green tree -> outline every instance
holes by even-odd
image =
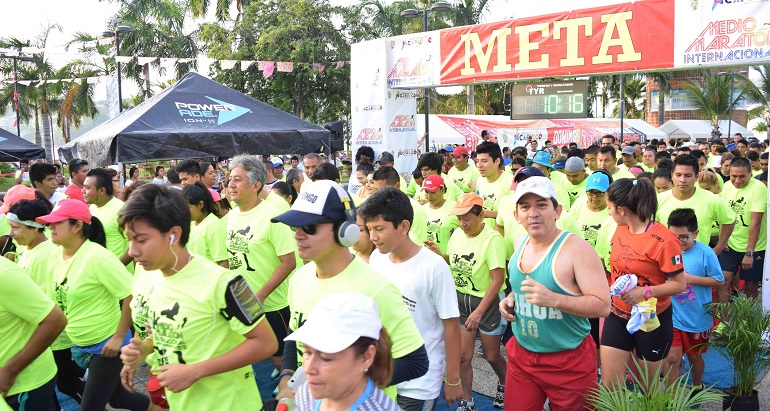
[[[207,56],[217,59],[294,62],[293,72],[276,72],[266,79],[255,63],[243,72],[239,66],[226,70],[218,63],[212,66],[211,73],[214,79],[228,86],[311,122],[321,123],[339,118],[349,112],[350,90],[350,70],[349,63],[338,69],[331,62],[350,60],[350,43],[363,34],[355,28],[358,20],[349,14],[355,10],[331,6],[327,0],[318,1],[302,0],[271,0],[262,2],[252,2],[246,6],[240,23],[231,30],[217,23],[201,24],[199,38],[207,47]],[[325,64],[323,71],[312,63]],[[342,22],[340,28],[335,27],[334,21]]]
[[[757,74],[757,79],[752,81],[752,84],[747,84],[747,91],[750,102],[758,105],[748,110],[748,120],[756,118],[761,118],[763,122],[760,130],[755,129],[755,131],[766,131],[770,128],[770,64],[752,66],[752,70]]]
[[[730,109],[735,110],[738,105],[749,97],[748,85],[749,81],[745,76],[733,73],[735,77],[734,83],[738,90],[737,94],[731,88],[732,79],[729,73],[720,74],[710,70],[701,70],[701,77],[703,81],[702,85],[697,81],[691,80],[684,85],[685,90],[696,109],[700,118],[710,122],[712,126],[712,136],[717,137],[722,135],[719,126],[719,120],[728,119]]]
[[[611,97],[613,102],[618,104],[613,110],[613,116],[618,116],[620,107],[622,100],[624,109],[624,118],[644,119],[645,115],[646,99],[646,78],[642,75],[626,75],[624,90],[624,95],[621,100],[620,89],[612,93]]]
[[[480,23],[489,4],[489,0],[460,0],[457,4],[453,5],[452,12],[450,19],[453,26],[458,26],[475,25]],[[467,114],[476,114],[475,105],[475,92],[474,85],[470,84],[466,86],[467,106]],[[494,92],[497,87],[487,88],[483,92],[488,95]]]

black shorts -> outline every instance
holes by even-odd
[[[495,332],[500,326],[503,320],[499,310],[500,297],[498,293],[493,302],[484,313],[478,324],[479,329],[486,332]],[[477,309],[482,299],[456,290],[461,325],[465,324],[470,314]],[[503,335],[504,329],[500,333],[495,335]]]
[[[600,340],[600,319],[598,318],[589,318],[589,322],[591,326],[591,329],[590,334],[596,345],[598,347],[601,345]]]
[[[763,272],[765,256],[765,251],[755,251],[753,254],[753,267],[749,270],[740,269],[740,278],[745,281],[754,282],[761,282],[763,277]],[[742,260],[745,255],[745,253],[732,250],[722,251],[718,257],[722,271],[736,273],[741,266]]]
[[[268,312],[264,313],[267,320],[273,330],[278,341],[278,350],[271,356],[282,356],[284,347],[284,339],[290,334],[288,324],[290,317],[290,311],[289,307],[286,307],[277,311]]]
[[[656,362],[666,358],[673,341],[673,332],[672,309],[670,306],[657,316],[661,325],[656,329],[650,332],[638,331],[631,335],[626,328],[628,321],[612,313],[605,319],[601,339],[601,345],[616,348],[628,352],[635,350],[636,356],[641,359],[651,362]]]

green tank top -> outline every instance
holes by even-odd
[[[522,250],[526,250],[529,240],[529,235],[525,238],[512,257],[508,268],[510,285],[515,299],[515,320],[511,327],[519,345],[532,352],[545,353],[564,351],[576,348],[586,337],[590,331],[589,319],[564,313],[557,309],[548,307],[540,307],[528,302],[521,290],[521,282],[525,280],[527,275],[555,293],[573,296],[581,295],[561,285],[555,275],[555,262],[567,238],[573,234],[563,231],[537,264],[528,273],[521,270],[520,263]]]

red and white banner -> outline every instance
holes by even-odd
[[[439,31],[426,32],[387,38],[387,83],[389,88],[402,88],[423,87],[437,84],[440,80],[440,62]]]
[[[489,81],[504,81],[523,78],[539,78],[551,76],[568,76],[671,68],[673,64],[674,20],[674,0],[648,0],[541,16],[441,30],[441,84],[454,84]]]
[[[563,146],[573,142],[577,143],[580,147],[586,147],[599,141],[602,136],[608,134],[620,137],[620,119],[521,120],[487,120],[449,116],[437,116],[465,138],[467,147],[474,151],[480,139],[480,132],[485,129],[497,131],[499,145],[511,147],[524,146],[529,140],[536,140],[541,148],[548,139],[554,145]],[[625,141],[638,141],[648,139],[646,133],[633,125],[631,121],[625,120],[623,137]]]

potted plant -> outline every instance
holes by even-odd
[[[740,295],[725,303],[717,303],[711,304],[713,315],[725,325],[713,332],[709,346],[715,349],[729,361],[733,362],[734,374],[733,387],[724,391],[727,395],[723,398],[723,410],[730,409],[734,411],[759,410],[759,402],[758,393],[754,388],[758,382],[758,378],[767,368],[770,364],[770,359],[767,355],[770,351],[770,343],[766,338],[770,330],[770,311],[766,311],[759,300]]]
[[[591,391],[588,397],[590,405],[588,409],[593,409],[597,411],[681,411],[697,409],[704,405],[718,401],[724,395],[705,386],[703,390],[691,394],[687,386],[688,374],[683,374],[672,385],[668,385],[668,372],[661,378],[654,378],[649,387],[645,381],[649,381],[646,367],[642,367],[634,355],[633,359],[640,384],[631,386],[624,384],[614,387],[600,385]],[[661,375],[662,361],[655,371],[656,375]],[[629,366],[629,373],[634,373]]]

